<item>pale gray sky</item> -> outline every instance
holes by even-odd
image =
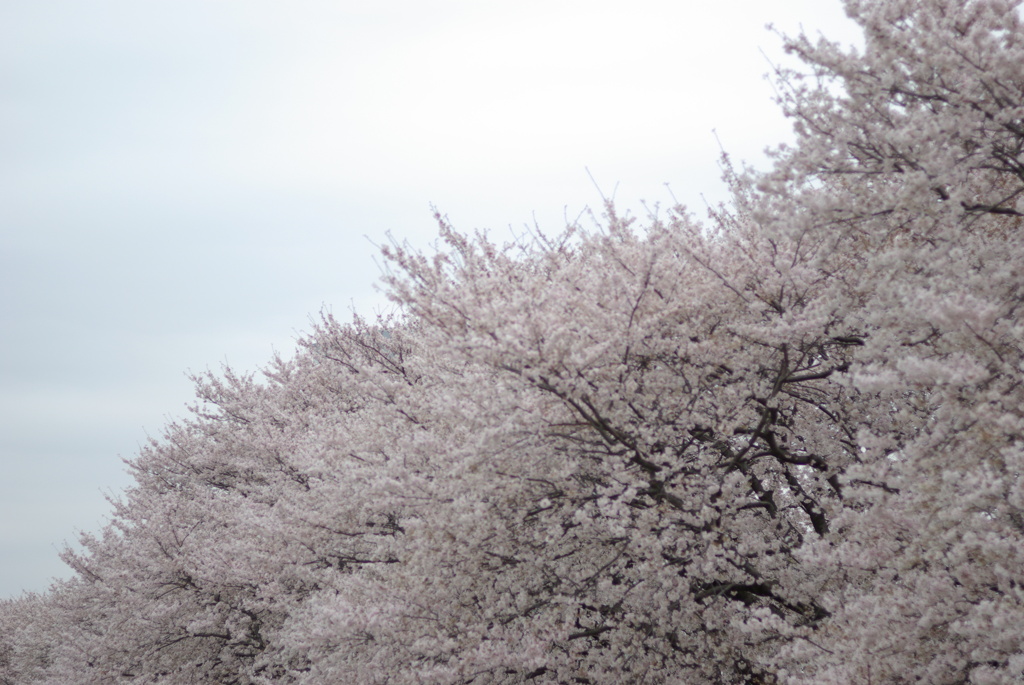
[[[564,0],[290,0],[9,0],[0,3],[0,502],[0,597],[46,589],[52,577],[67,574],[56,553],[80,531],[99,531],[110,509],[103,497],[130,484],[120,461],[184,410],[193,393],[184,371],[231,366],[256,371],[276,349],[285,353],[323,305],[344,316],[353,304],[364,315],[381,306],[373,246],[393,237],[426,246],[435,234],[429,206],[434,203],[460,230],[519,228],[535,220],[550,233],[601,200],[586,172],[636,214],[641,199],[670,204],[664,184],[700,215],[702,197],[725,199],[717,170],[718,138],[735,158],[763,164],[762,150],[788,138],[788,127],[772,103],[765,56],[782,60],[778,39],[763,28],[769,21],[790,32],[801,25],[851,42],[857,36],[835,0],[724,0],[720,2]]]

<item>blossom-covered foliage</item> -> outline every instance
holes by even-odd
[[[172,425],[130,464],[137,484],[116,502],[112,525],[65,558],[78,574],[49,592],[0,603],[0,683],[589,683],[807,683],[1024,683],[1024,38],[1017,2],[1006,0],[845,0],[847,11],[865,30],[863,52],[800,36],[785,43],[805,67],[780,74],[781,104],[796,126],[796,144],[778,150],[769,172],[730,175],[736,199],[702,224],[678,208],[639,227],[608,206],[599,228],[505,246],[458,233],[440,217],[442,248],[431,256],[392,246],[386,287],[403,314],[393,319],[342,324],[325,315],[292,359],[274,359],[261,382],[229,372],[196,379],[199,399],[192,420]]]

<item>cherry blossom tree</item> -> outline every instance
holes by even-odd
[[[0,682],[81,683],[709,683],[1021,683],[1024,673],[1024,331],[1019,311],[1024,292],[1024,39],[1017,2],[1001,0],[846,0],[847,13],[865,30],[862,51],[803,36],[783,39],[803,67],[778,72],[781,106],[795,124],[796,143],[778,149],[767,173],[726,171],[735,199],[701,223],[679,207],[638,224],[608,205],[596,226],[499,246],[483,235],[462,235],[439,216],[440,248],[428,256],[398,245],[385,249],[388,292],[402,313],[394,319],[341,324],[326,314],[302,340],[295,358],[272,360],[262,381],[228,372],[198,378],[193,418],[173,425],[130,463],[137,484],[115,503],[112,525],[64,556],[77,575],[48,592],[0,604]]]
[[[788,44],[824,83],[808,87],[791,75],[787,112],[795,119],[800,138],[794,149],[781,152],[777,169],[759,180],[768,202],[761,207],[769,231],[799,239],[813,264],[860,249],[867,258],[833,300],[836,309],[861,312],[864,343],[849,374],[849,385],[875,409],[858,409],[860,463],[846,471],[848,504],[836,524],[842,534],[806,547],[806,559],[844,578],[831,600],[830,645],[804,646],[795,663],[822,662],[823,670],[807,670],[805,682],[1020,682],[1024,665],[1020,626],[1024,520],[1022,478],[1022,331],[1019,311],[1024,263],[1021,229],[1024,57],[1018,2],[855,3],[846,7],[865,30],[864,54],[848,53],[825,41],[794,40]]]

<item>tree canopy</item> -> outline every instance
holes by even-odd
[[[608,204],[599,227],[497,245],[484,235],[464,235],[438,216],[442,248],[428,255],[397,245],[385,249],[387,291],[402,313],[389,319],[340,323],[326,313],[290,359],[273,359],[261,380],[228,372],[198,378],[193,418],[171,425],[130,463],[136,484],[117,500],[110,526],[64,557],[77,574],[46,592],[0,603],[0,683],[120,683],[657,684],[1024,683],[1024,36],[1018,0],[845,0],[846,10],[865,32],[862,51],[802,35],[783,39],[803,67],[778,72],[780,103],[797,132],[764,172],[726,170],[735,198],[700,222],[680,207],[634,222]]]

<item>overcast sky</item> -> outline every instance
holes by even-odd
[[[460,230],[490,229],[500,236],[535,221],[549,233],[602,200],[588,172],[604,192],[639,214],[640,200],[672,204],[667,189],[701,216],[704,202],[725,199],[717,168],[718,140],[736,158],[763,165],[762,149],[790,138],[763,74],[783,55],[767,23],[855,40],[837,0],[723,0],[718,2],[565,0],[289,0],[0,0],[0,527],[0,597],[47,589],[52,577],[67,575],[57,551],[81,531],[99,532],[110,509],[104,498],[130,485],[122,463],[170,420],[185,415],[193,390],[184,372],[221,368],[257,371],[276,350],[290,355],[295,338],[323,306],[344,318],[352,307],[369,316],[382,307],[374,246],[392,237],[426,247],[436,232],[429,207],[436,205]]]

